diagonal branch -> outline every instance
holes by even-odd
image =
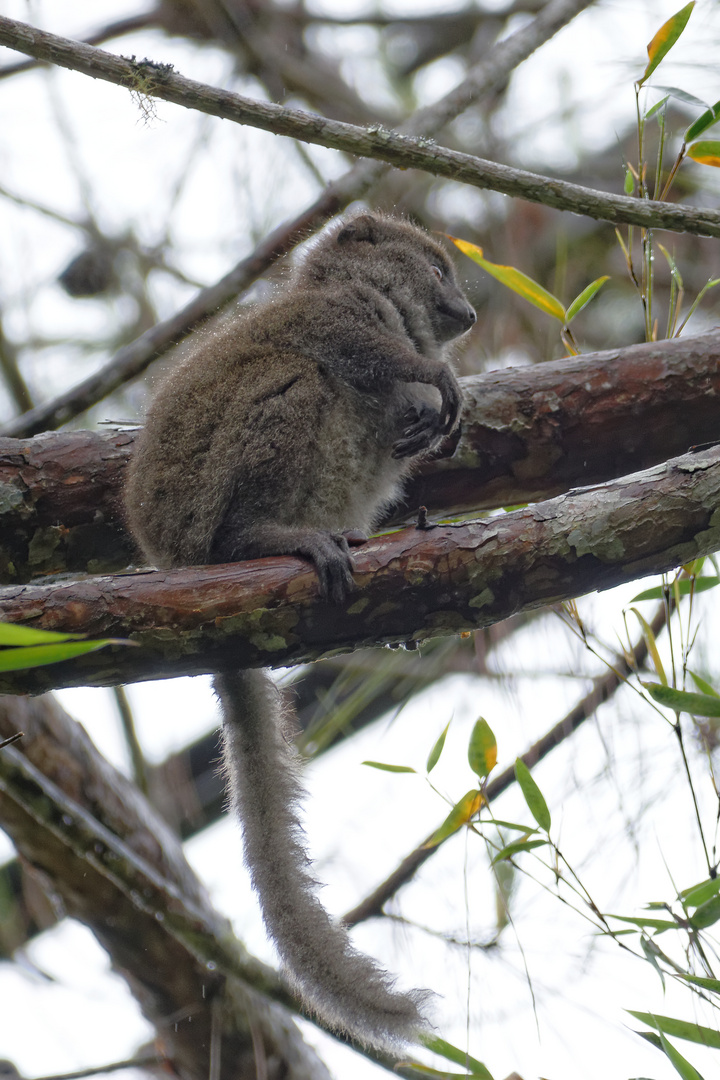
[[[133,785],[101,757],[80,725],[71,720],[54,700],[0,700],[0,736],[10,736],[20,725],[25,733],[19,747],[6,748],[0,755],[0,821],[33,874],[52,884],[52,895],[68,914],[87,925],[109,954],[156,1031],[177,1075],[186,1080],[204,1080],[209,1074],[209,1050],[216,1011],[213,1002],[222,1003],[223,1066],[217,1080],[256,1080],[254,1049],[259,1034],[267,1050],[282,1059],[294,1080],[317,1076],[328,1080],[323,1066],[303,1042],[286,1014],[266,998],[289,1001],[274,973],[248,955],[233,937],[227,920],[212,909],[204,889],[185,860],[181,845]]]
[[[377,126],[366,128],[248,98],[186,78],[160,64],[123,58],[96,48],[54,35],[0,16],[0,43],[38,58],[124,87],[139,95],[156,98],[245,125],[387,163],[401,169],[417,169],[460,182],[605,221],[720,237],[720,215],[717,211],[605,193],[554,178],[505,166]]]
[[[556,725],[519,757],[531,769],[573,734],[588,719],[592,717],[600,706],[609,700],[626,681],[630,675],[644,664],[648,651],[646,636],[641,636],[630,653],[618,653],[609,664],[606,674],[595,682],[593,687]],[[418,870],[446,841],[428,847],[432,834],[416,848],[406,856],[391,874],[371,893],[343,917],[343,923],[352,926],[383,913],[383,907],[401,887],[409,882]],[[511,765],[488,784],[485,794],[489,804],[515,783],[515,768]],[[656,638],[667,622],[667,608],[662,604],[651,622],[652,632]]]
[[[246,289],[276,261],[355,199],[362,198],[387,170],[387,165],[365,159],[327,187],[315,201],[292,220],[279,226],[217,283],[202,290],[180,312],[154,327],[117,352],[105,366],[79,384],[44,405],[40,405],[5,425],[3,435],[26,437],[66,423],[144,371],[151,362],[175,344],[201,322]],[[463,110],[495,91],[519,64],[590,4],[593,0],[550,0],[537,17],[494,47],[491,54],[474,65],[461,83],[437,102],[415,113],[400,129],[404,133],[428,138],[436,134]],[[0,18],[0,35],[4,24],[13,21]]]
[[[268,558],[235,564],[92,578],[55,585],[10,587],[0,592],[0,617],[12,622],[91,635],[131,638],[136,648],[116,646],[69,662],[2,674],[0,690],[5,693],[36,693],[59,686],[100,685],[213,671],[223,667],[282,666],[370,644],[408,642],[488,626],[513,614],[665,571],[720,549],[720,446],[672,459],[656,468],[479,522],[412,529],[381,535],[356,551],[355,566],[358,589],[343,606],[320,601],[315,573],[307,564],[291,558]]]
[[[448,514],[509,505],[550,497],[578,484],[604,481],[629,472],[643,470],[671,456],[720,437],[720,330],[706,334],[563,359],[531,367],[504,369],[462,379],[465,402],[462,435],[454,457],[427,461],[408,485],[403,502],[387,519],[399,523],[424,504],[431,514]],[[123,520],[120,490],[136,431],[51,433],[26,440],[0,439],[0,583],[22,582],[50,573],[87,571],[101,573],[122,569],[135,557]]]

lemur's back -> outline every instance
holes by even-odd
[[[341,602],[352,587],[352,563],[344,531],[370,530],[416,460],[456,426],[461,399],[459,387],[445,356],[445,344],[469,328],[476,316],[455,282],[452,266],[442,249],[420,229],[395,219],[364,213],[328,231],[310,251],[284,290],[216,333],[199,334],[187,360],[160,386],[130,466],[127,500],[129,523],[147,557],[161,565],[199,564],[286,553],[299,554],[313,561],[324,597]],[[422,995],[396,993],[384,971],[353,949],[345,931],[332,923],[318,900],[294,810],[300,795],[291,745],[283,733],[282,713],[273,684],[260,672],[221,672],[214,682],[223,707],[225,764],[245,833],[245,857],[262,904],[266,924],[307,1005],[328,1023],[378,1047],[409,1039],[422,1025]]]

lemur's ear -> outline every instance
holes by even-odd
[[[378,219],[370,213],[362,213],[353,218],[344,225],[337,236],[337,243],[343,244],[353,241],[365,241],[375,244],[378,240],[381,228]]]

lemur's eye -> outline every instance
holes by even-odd
[[[439,280],[442,280],[444,276],[443,270],[437,265],[432,265],[431,269]]]

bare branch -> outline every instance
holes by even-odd
[[[720,237],[720,215],[717,211],[605,193],[554,178],[505,166],[439,146],[426,139],[417,139],[378,126],[366,128],[248,98],[185,78],[153,62],[121,58],[108,52],[47,33],[0,16],[0,43],[44,60],[123,86],[135,93],[167,101],[231,121],[387,163],[402,169],[414,168],[460,182],[605,221]]]
[[[317,200],[293,220],[278,227],[248,256],[242,260],[216,284],[203,290],[175,316],[159,324],[122,349],[100,370],[50,402],[33,409],[3,426],[2,433],[9,436],[26,437],[66,423],[144,371],[151,362],[181,339],[202,321],[246,289],[277,260],[354,200],[361,198],[387,170],[387,165],[365,159],[324,190]],[[461,111],[494,91],[507,80],[513,70],[593,0],[550,0],[537,18],[495,46],[491,55],[474,65],[460,84],[437,102],[413,115],[400,129],[408,135],[434,136]],[[4,20],[0,18],[0,36]]]
[[[588,488],[485,521],[384,534],[359,549],[354,557],[358,591],[343,607],[319,601],[316,574],[308,564],[292,558],[269,558],[235,564],[84,579],[55,586],[16,586],[0,591],[0,617],[11,622],[100,636],[131,638],[137,648],[115,646],[69,662],[4,674],[0,680],[2,693],[35,693],[58,686],[99,685],[206,672],[226,666],[283,666],[370,644],[407,642],[486,626],[519,612],[668,570],[720,548],[720,447],[716,446],[600,486]]]

